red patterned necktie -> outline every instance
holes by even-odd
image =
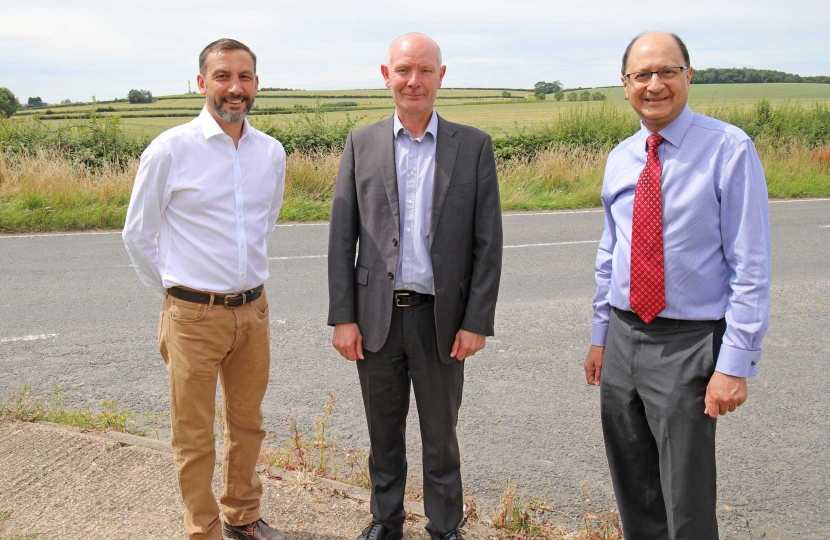
[[[661,135],[654,133],[647,140],[648,150],[646,164],[638,179],[634,197],[631,244],[630,287],[630,307],[645,323],[649,323],[661,312],[665,309],[666,302],[665,297],[661,189],[661,166],[656,148],[664,140]]]

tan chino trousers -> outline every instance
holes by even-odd
[[[236,308],[225,308],[222,304],[223,296],[217,295],[215,304],[197,304],[167,296],[159,319],[159,346],[169,374],[172,443],[180,490],[185,507],[184,526],[191,539],[217,540],[222,538],[218,506],[212,490],[215,457],[214,418],[217,374],[221,382],[225,422],[223,468],[223,491],[220,500],[225,520],[232,525],[243,525],[259,519],[262,486],[255,470],[264,435],[261,405],[268,383],[270,362],[270,334],[267,299],[264,291],[257,300]]]

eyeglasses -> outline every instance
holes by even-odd
[[[662,81],[670,81],[676,79],[684,70],[688,69],[688,66],[682,66],[678,67],[667,67],[656,71],[634,72],[624,75],[628,80],[637,84],[649,84],[654,74],[657,74],[659,79]]]

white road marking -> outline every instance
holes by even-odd
[[[60,334],[43,334],[41,335],[31,335],[13,338],[0,338],[0,343],[6,343],[22,341],[31,341],[54,338]]]
[[[587,240],[583,241],[562,242],[552,243],[523,244],[515,245],[507,245],[503,246],[504,249],[513,248],[544,247],[553,246],[561,246],[583,244],[588,244],[590,243],[595,244],[599,243],[599,240]],[[287,260],[310,259],[317,259],[326,258],[328,255],[307,255],[303,256],[293,256],[273,257],[269,257],[269,260]]]
[[[595,244],[599,243],[599,240],[586,240],[584,241],[574,241],[568,242],[548,243],[527,244],[515,245],[507,245],[503,246],[504,249],[513,248],[542,247],[551,246],[560,246],[582,244],[588,244],[590,243]]]
[[[502,217],[519,217],[534,216],[557,215],[592,213],[601,213],[605,211],[602,209],[591,209],[587,210],[565,210],[559,211],[537,212],[519,212],[503,213]]]
[[[305,259],[309,259],[326,258],[328,255],[307,255],[303,256],[293,256],[273,257],[269,257],[269,260],[286,260]]]
[[[779,200],[773,200],[769,201],[770,204],[789,203],[817,202],[823,202],[830,201],[830,198],[817,198],[811,199],[801,199]]]
[[[822,228],[830,228],[830,225],[824,225],[822,226],[820,227]]]
[[[293,227],[314,226],[327,226],[330,224],[327,222],[302,222],[300,223],[281,223],[277,224],[277,227]]]

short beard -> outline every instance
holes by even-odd
[[[217,114],[221,118],[225,121],[231,123],[241,122],[245,118],[252,108],[254,101],[253,97],[249,99],[243,95],[237,96],[228,96],[232,98],[241,98],[246,104],[245,110],[239,113],[231,113],[223,109],[222,105],[224,101],[224,96],[218,101],[214,98],[211,97],[208,101],[212,108]]]

